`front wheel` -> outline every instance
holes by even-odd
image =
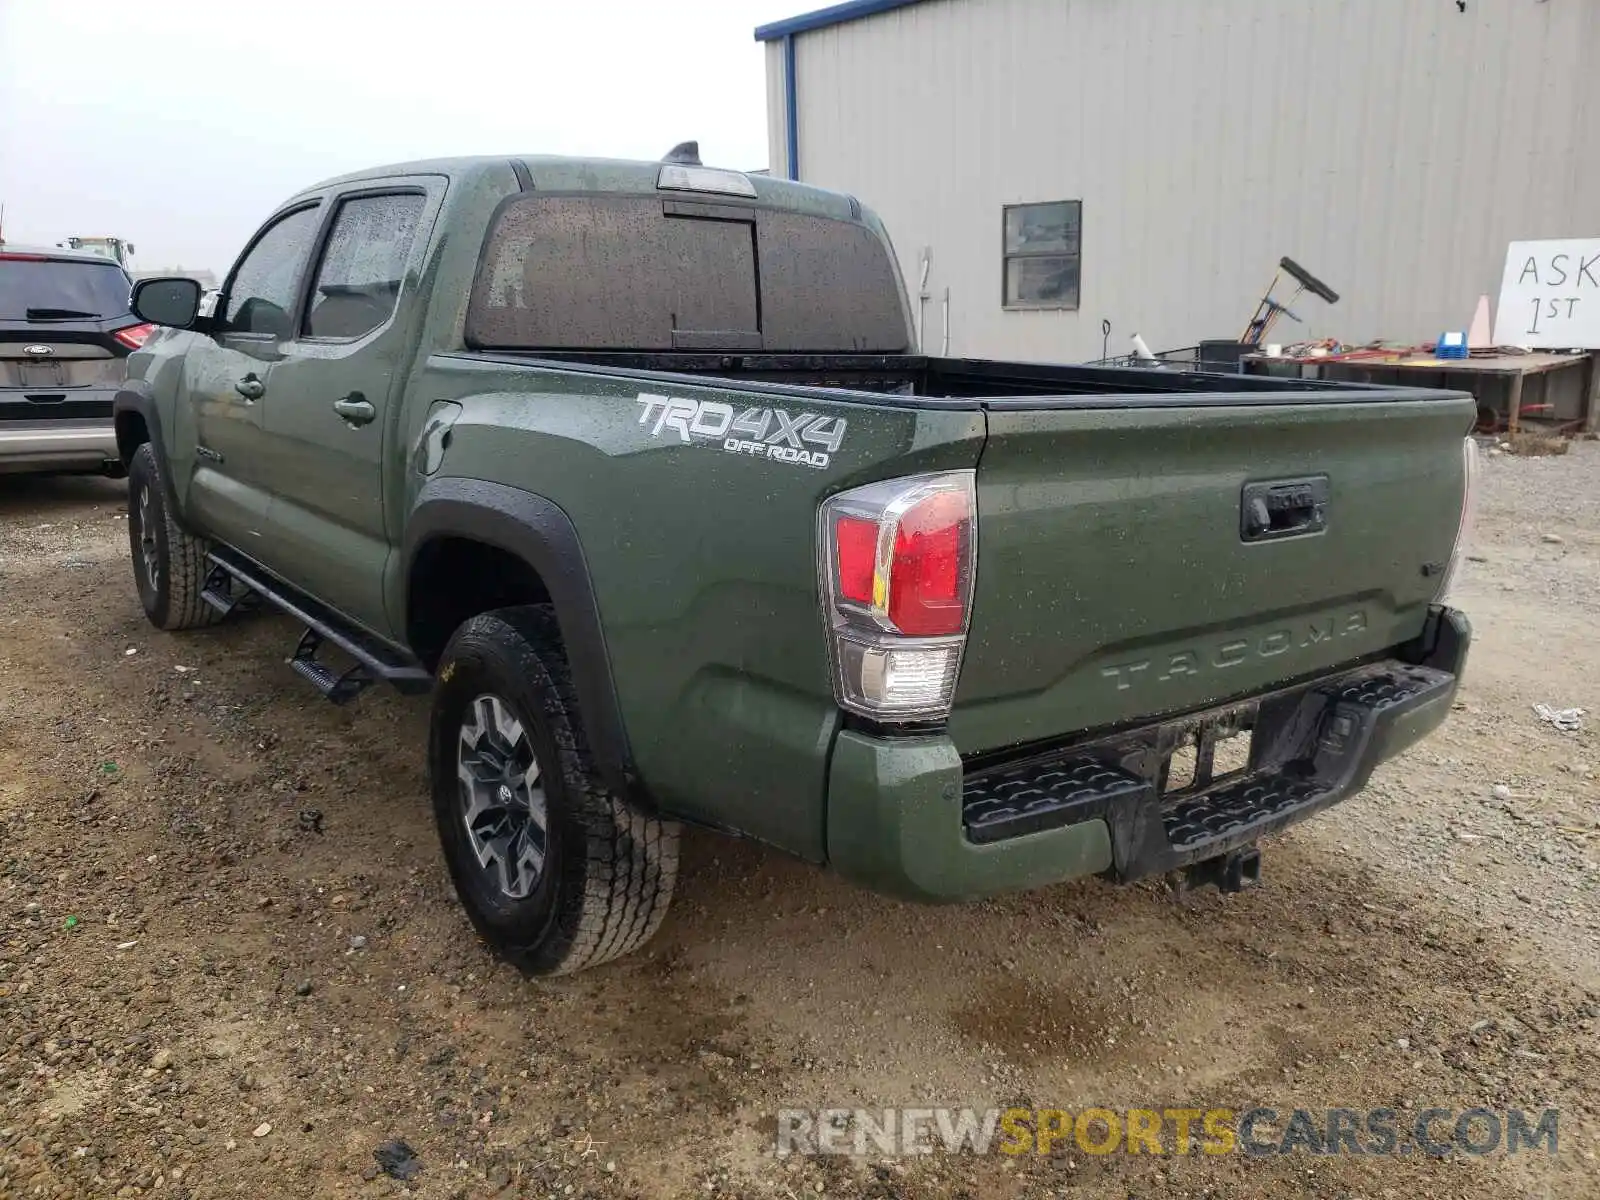
[[[142,606],[152,624],[163,630],[174,631],[210,625],[221,619],[221,614],[201,598],[208,567],[209,543],[182,530],[168,511],[159,462],[150,443],[139,445],[128,467],[128,527],[134,574]]]
[[[639,812],[605,786],[591,759],[555,615],[547,605],[503,609],[471,619],[454,634],[441,659],[431,718],[429,765],[434,809],[446,860],[458,893],[475,927],[500,953],[530,974],[565,974],[626,954],[653,936],[669,906],[677,872],[679,825]]]

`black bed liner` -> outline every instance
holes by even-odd
[[[1316,402],[1351,403],[1456,398],[1457,393],[1414,388],[1231,374],[889,354],[802,354],[655,352],[464,351],[446,356],[590,374],[631,377],[668,385],[696,375],[712,386],[721,381],[752,389],[818,388],[869,394],[874,402],[898,406],[970,409],[1009,406],[1008,401],[1024,401],[1027,407],[1242,406]]]

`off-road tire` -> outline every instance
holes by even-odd
[[[429,771],[435,814],[447,863],[460,898],[477,930],[499,953],[528,974],[566,974],[628,954],[654,935],[668,909],[677,873],[680,825],[642,813],[608,788],[593,762],[554,611],[547,605],[496,610],[469,620],[452,635],[439,664],[430,728]],[[509,898],[481,865],[466,826],[457,763],[464,722],[476,697],[497,696],[524,729],[540,767],[546,813],[545,858],[536,883],[524,899]]]
[[[144,443],[135,452],[128,468],[128,526],[132,564],[139,596],[147,617],[159,629],[175,631],[213,625],[222,615],[202,599],[210,542],[181,530],[169,513],[159,462],[150,443]],[[146,562],[147,549],[153,556],[157,567],[154,580]],[[147,547],[146,534],[152,539]]]

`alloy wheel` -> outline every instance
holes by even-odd
[[[508,702],[493,694],[476,697],[461,717],[457,755],[458,790],[465,828],[480,868],[503,895],[514,900],[526,899],[536,888],[543,871],[548,841],[547,807],[540,766],[525,728]]]
[[[158,549],[152,513],[152,499],[150,486],[147,482],[141,487],[138,498],[139,537],[141,557],[146,578],[152,593],[158,592],[160,583],[160,571]]]

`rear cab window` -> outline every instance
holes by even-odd
[[[0,321],[39,323],[48,321],[122,317],[129,313],[130,280],[118,263],[108,261],[56,259],[41,255],[0,253]]]
[[[467,345],[481,349],[584,351],[716,350],[797,353],[904,352],[910,337],[895,265],[883,239],[861,223],[770,207],[632,194],[541,195],[529,192],[506,203],[492,225],[470,299],[466,327]]]

